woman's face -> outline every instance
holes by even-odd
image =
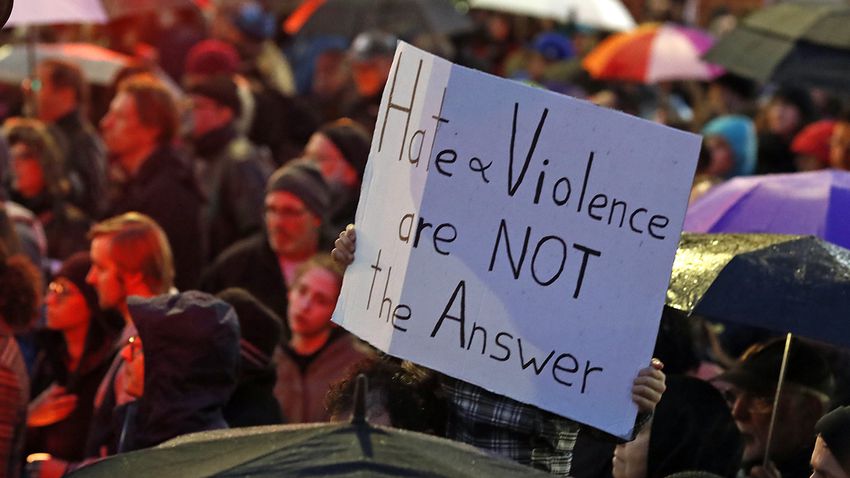
[[[799,127],[802,120],[800,112],[798,108],[792,104],[781,100],[775,100],[769,106],[767,112],[767,121],[770,132],[784,136],[793,135]]]
[[[43,169],[36,155],[25,145],[21,143],[15,143],[10,149],[15,180],[14,185],[15,190],[26,198],[35,197],[43,191],[46,186]]]
[[[305,272],[293,285],[288,294],[288,321],[292,334],[309,337],[318,335],[328,330],[332,327],[330,320],[341,288],[341,282],[337,275],[326,269],[319,267],[313,267]]]
[[[651,424],[647,423],[644,427],[637,435],[633,441],[618,445],[615,449],[613,461],[613,478],[646,478]]]
[[[706,145],[710,154],[710,161],[706,171],[709,174],[722,177],[727,175],[734,167],[734,158],[732,150],[726,140],[720,136],[711,136],[706,139]]]
[[[91,311],[84,297],[77,287],[66,278],[59,277],[49,285],[46,301],[47,309],[47,327],[52,330],[63,331],[81,327],[88,327],[91,315]]]

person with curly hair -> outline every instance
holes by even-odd
[[[26,329],[38,314],[40,299],[40,276],[36,268],[24,257],[19,255],[7,256],[5,248],[0,244],[0,476],[19,477],[21,469],[21,456],[26,426],[26,416],[29,397],[29,379],[24,361],[14,336],[15,331]]]

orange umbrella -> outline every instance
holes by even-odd
[[[688,28],[670,23],[662,24],[645,24],[632,31],[613,35],[605,40],[589,53],[582,63],[583,67],[596,79],[622,80],[649,83],[664,81],[694,79],[703,80],[712,79],[723,72],[722,68],[702,61],[701,56],[714,44],[714,37],[697,29]]]

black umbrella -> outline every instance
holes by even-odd
[[[812,236],[765,234],[705,234],[683,233],[674,263],[666,303],[670,307],[686,312],[726,321],[762,327],[787,333],[785,350],[777,384],[763,465],[767,464],[779,400],[785,375],[792,333],[844,346],[850,346],[850,251]]]
[[[328,35],[345,37],[351,39],[361,32],[374,29],[382,30],[405,39],[411,39],[420,34],[439,34],[448,35],[470,31],[473,26],[471,20],[456,9],[450,0],[326,0],[319,3],[297,32],[299,36],[307,37]],[[310,2],[305,2],[305,7],[310,6]]]
[[[197,433],[179,437],[152,448],[114,456],[81,469],[71,476],[78,477],[106,477],[125,476],[158,478],[219,477],[251,476],[256,477],[318,477],[323,476],[346,477],[481,477],[550,476],[544,473],[483,452],[471,446],[419,433],[372,425],[364,420],[365,378],[359,378],[354,417],[351,423],[326,423],[256,427]]]
[[[743,19],[738,27],[718,40],[704,57],[708,61],[724,66],[729,71],[755,80],[823,87],[837,90],[850,88],[850,31],[847,27],[850,22],[850,5],[820,5],[783,3],[757,11]]]
[[[764,234],[696,234],[684,233],[681,239],[674,263],[666,305],[690,314],[696,314],[719,320],[767,328],[781,333],[788,332],[842,346],[850,345],[850,251],[812,236]]]

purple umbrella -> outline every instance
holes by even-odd
[[[771,233],[813,235],[846,248],[850,248],[850,171],[824,170],[813,172],[742,177],[732,179],[715,187],[689,207],[683,229],[688,232],[735,233]]]

